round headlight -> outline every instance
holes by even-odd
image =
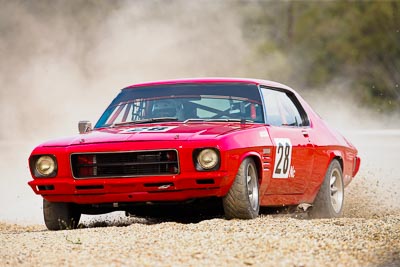
[[[215,167],[218,163],[219,159],[218,155],[216,151],[212,149],[204,149],[198,154],[197,159],[198,162],[203,169],[211,169]]]
[[[56,164],[53,158],[49,156],[42,156],[38,158],[35,164],[35,168],[38,173],[43,176],[49,176],[54,173],[54,172],[56,168]]]

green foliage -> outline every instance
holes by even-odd
[[[352,87],[347,89],[352,93],[357,95],[361,103],[371,105],[377,109],[394,111],[400,109],[400,1],[281,1],[277,2],[261,1],[257,9],[246,21],[245,27],[253,29],[260,40],[257,50],[260,57],[266,57],[273,51],[278,50],[289,58],[288,62],[293,62],[292,76],[287,80],[294,80],[305,88],[321,88],[339,78],[352,81]]]

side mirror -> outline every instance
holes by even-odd
[[[92,130],[92,125],[90,121],[79,121],[78,125],[79,133],[82,134],[89,132]]]

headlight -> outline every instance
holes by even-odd
[[[31,159],[31,169],[33,169],[33,174],[37,177],[52,177],[56,176],[57,169],[57,165],[56,161],[54,157],[49,155],[43,155],[39,156],[36,156]]]
[[[197,155],[196,160],[199,166],[202,170],[209,170],[213,169],[219,165],[219,154],[217,151],[217,150],[209,148],[208,148],[200,150]]]

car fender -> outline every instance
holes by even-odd
[[[326,171],[331,161],[335,159],[338,159],[340,164],[341,164],[342,170],[343,168],[343,156],[342,152],[337,150],[332,150],[334,151],[330,151],[329,156],[329,162],[327,164],[326,169]]]
[[[254,151],[250,151],[243,154],[242,155],[239,159],[239,164],[246,158],[251,157],[254,161],[256,165],[259,178],[259,184],[261,184],[263,176],[262,173],[262,160],[260,154]]]
[[[312,203],[317,195],[324,180],[325,175],[331,161],[335,159],[339,159],[339,162],[343,169],[343,156],[340,150],[332,149],[326,149],[328,150],[323,149],[323,152],[318,153],[318,159],[315,165],[320,167],[315,167],[308,184],[306,191],[304,195],[305,197],[304,202]]]
[[[227,157],[229,164],[229,170],[228,172],[232,174],[232,178],[229,179],[228,184],[224,186],[223,195],[226,195],[234,182],[236,175],[243,160],[249,157],[251,157],[254,161],[256,165],[259,177],[259,183],[261,186],[263,176],[262,173],[262,163],[260,154],[256,151],[246,151],[242,152],[234,151],[230,151],[229,154],[228,159]]]
[[[241,163],[244,160],[249,157],[253,159],[257,169],[259,180],[260,195],[264,195],[263,194],[266,189],[266,186],[262,186],[264,183],[265,185],[265,179],[266,179],[263,174],[262,167],[262,160],[261,156],[258,152],[254,151],[245,151],[247,152],[241,154],[238,159],[237,164],[236,168],[235,166],[236,172],[235,172],[236,174],[238,170]],[[229,186],[229,188],[231,187],[234,181],[235,180],[232,180]]]

